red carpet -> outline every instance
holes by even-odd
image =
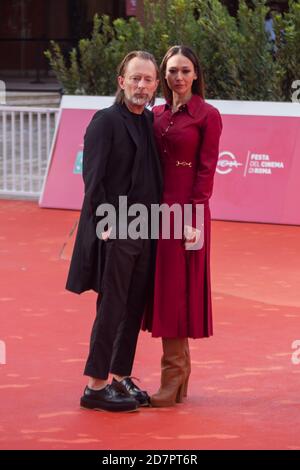
[[[117,414],[80,410],[78,401],[86,381],[82,372],[88,349],[89,335],[94,316],[95,294],[91,292],[78,296],[65,291],[64,286],[69,262],[59,258],[60,251],[78,214],[70,211],[40,209],[35,202],[1,200],[0,205],[0,252],[1,266],[0,303],[0,340],[6,344],[6,365],[0,365],[0,449],[285,449],[300,449],[300,366],[292,363],[292,342],[300,338],[300,227],[224,222],[215,221],[213,225],[212,252],[213,292],[215,335],[210,339],[191,341],[193,369],[189,396],[185,403],[169,409],[143,409],[137,413]],[[155,391],[159,382],[160,340],[154,340],[145,332],[140,337],[134,372],[150,393]]]

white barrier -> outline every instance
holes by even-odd
[[[53,108],[42,108],[6,106],[0,106],[0,196],[26,196],[38,198],[40,194],[45,174],[53,136],[57,120],[59,109]]]

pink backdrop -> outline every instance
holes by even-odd
[[[224,127],[221,140],[219,160],[215,180],[214,194],[211,201],[212,215],[215,219],[292,224],[300,224],[300,116],[252,115],[247,115],[243,109],[242,114],[227,113],[228,103],[222,111],[222,101],[214,104],[221,110]],[[97,107],[91,106],[91,109],[62,109],[61,116],[40,201],[40,206],[67,209],[80,209],[83,197],[83,184],[80,172],[84,132]]]
[[[50,208],[80,209],[82,204],[84,187],[81,174],[74,171],[78,153],[83,150],[83,139],[85,130],[95,111],[96,110],[68,109],[62,109],[58,130],[55,141],[45,186],[40,202],[40,206]]]
[[[219,161],[215,178],[214,193],[211,202],[212,214],[214,218],[229,220],[265,222],[293,224],[300,224],[300,117],[248,116],[222,115],[224,127],[221,141]]]

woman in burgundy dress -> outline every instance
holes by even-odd
[[[189,351],[188,338],[203,338],[212,335],[212,319],[210,273],[210,218],[209,199],[212,195],[214,175],[217,163],[219,143],[222,127],[222,122],[218,110],[204,101],[204,83],[198,59],[190,48],[182,46],[174,46],[168,50],[161,64],[162,85],[167,104],[154,107],[154,131],[162,165],[164,180],[163,203],[170,205],[177,203],[182,207],[186,204],[191,204],[193,209],[192,221],[189,226],[185,225],[181,239],[174,238],[174,225],[171,229],[171,239],[165,239],[160,235],[157,247],[154,294],[153,305],[145,319],[144,328],[150,330],[153,337],[162,337],[163,353],[161,361],[161,386],[158,392],[151,397],[152,406],[171,406],[178,402],[187,394],[187,386],[191,368]],[[200,206],[204,219],[202,227],[196,227],[195,215]]]

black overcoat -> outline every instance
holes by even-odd
[[[79,294],[90,289],[100,293],[101,275],[105,254],[105,243],[97,237],[96,230],[97,221],[96,210],[99,204],[109,203],[117,207],[119,195],[128,195],[136,179],[140,160],[143,155],[143,150],[139,144],[137,132],[128,112],[124,105],[116,103],[110,107],[96,112],[87,128],[84,138],[83,165],[84,197],[73,253],[66,285],[66,289]],[[157,184],[161,193],[162,185],[162,178],[158,154],[155,145],[152,128],[153,114],[145,108],[145,113],[151,144],[151,153],[155,161]]]

